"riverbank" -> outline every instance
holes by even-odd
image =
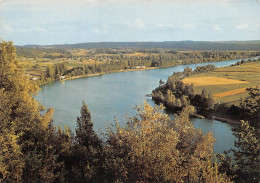
[[[66,78],[60,81],[62,81],[71,80],[81,78],[89,77],[98,76],[106,74],[116,73],[127,72],[139,71],[150,70],[155,69],[159,69],[159,67],[145,67],[147,68],[133,69],[128,69],[122,70],[122,69],[120,70],[109,72],[96,73],[84,75],[69,77],[70,78]]]
[[[107,74],[116,73],[127,72],[140,71],[149,70],[158,69],[161,67],[145,67],[147,68],[133,69],[128,69],[122,70],[124,69],[108,72],[97,73],[82,75],[78,76],[68,77],[64,79],[60,80],[60,79],[49,81],[42,83],[38,84],[40,87],[46,85],[46,84],[58,81],[62,81],[71,80],[82,78],[90,77],[99,76]]]
[[[135,68],[137,69],[124,69],[118,70],[107,72],[96,73],[83,75],[68,77],[70,78],[62,79],[63,80],[71,80],[80,78],[96,76],[107,74],[114,73],[127,72],[138,71],[147,70],[163,68],[168,68],[177,66],[182,65],[188,65],[193,63],[188,63],[186,64],[179,64],[172,66],[174,65],[169,66],[155,67]],[[48,79],[44,81],[40,80],[37,80],[37,84],[40,86],[42,86],[51,82],[59,81],[59,79],[55,80],[51,80],[50,78],[45,78]],[[207,63],[209,64],[213,62],[214,62],[231,61],[235,59],[229,60],[219,60],[217,59],[215,60]],[[195,64],[200,64],[205,62],[199,62]],[[242,58],[245,59],[250,59],[248,58]]]
[[[128,69],[122,70],[124,69],[109,72],[105,72],[97,73],[89,74],[85,75],[75,76],[63,79],[64,81],[69,80],[71,80],[81,78],[89,77],[98,76],[106,74],[116,73],[127,72],[140,71],[149,70],[163,68],[168,68],[166,67],[144,67],[146,68],[132,69]],[[170,67],[172,67],[171,65]]]

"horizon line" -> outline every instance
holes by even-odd
[[[87,44],[104,43],[155,43],[172,42],[243,42],[256,41],[260,41],[260,39],[256,39],[258,40],[226,40],[218,41],[200,40],[190,40],[172,41],[105,41],[87,42],[69,43],[63,43],[45,44],[27,44],[19,45],[13,44],[16,46],[50,46],[67,45],[83,44]],[[9,41],[11,41],[10,39]]]

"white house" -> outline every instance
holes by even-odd
[[[145,66],[136,66],[135,69],[145,69]]]
[[[30,79],[34,81],[38,80],[38,78],[34,77],[33,77]]]

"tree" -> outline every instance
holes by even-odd
[[[171,108],[173,108],[175,105],[175,100],[176,100],[174,95],[172,94],[171,90],[167,90],[167,93],[165,98],[166,102],[166,105]]]
[[[207,95],[207,90],[204,88],[203,87],[201,94],[202,98],[207,98],[208,94]]]
[[[188,67],[186,67],[183,72],[186,77],[187,75],[187,77],[191,75],[192,73],[192,69]]]
[[[172,82],[170,85],[170,87],[171,91],[175,92],[176,89],[175,82]]]
[[[214,109],[214,99],[211,93],[209,93],[207,99],[207,107],[210,109]]]
[[[217,155],[221,163],[220,171],[227,174],[227,175],[232,176],[234,181],[241,182],[259,183],[260,179],[260,148],[259,133],[254,127],[250,126],[248,122],[242,121],[241,120],[241,124],[235,129],[234,135],[238,138],[236,139],[235,144],[236,149],[232,149],[225,153],[225,155]]]
[[[78,174],[78,178],[77,176],[78,181],[83,182],[90,181],[96,178],[99,174],[102,168],[102,161],[101,163],[102,155],[102,142],[97,135],[93,129],[93,124],[91,120],[91,115],[89,111],[85,102],[82,103],[81,112],[81,116],[77,118],[77,122],[76,135],[75,137],[76,143],[74,151],[74,155],[76,155],[75,160],[75,166],[78,172],[80,173],[74,172],[74,174]]]
[[[157,100],[161,102],[165,100],[165,98],[161,91],[159,90],[158,92],[154,90],[152,93],[152,97]]]
[[[40,158],[40,154],[44,154],[44,150],[41,145],[42,139],[45,135],[45,132],[51,120],[53,110],[48,110],[46,114],[42,116],[40,113],[42,106],[38,104],[33,97],[39,88],[24,75],[22,68],[16,60],[15,49],[12,42],[1,42],[0,45],[0,120],[0,135],[1,139],[0,146],[0,162],[1,166],[6,168],[0,170],[3,178],[0,181],[6,182],[7,181],[14,181],[14,176],[19,182],[22,178],[24,182],[30,182],[36,177],[41,179],[39,171],[41,168],[43,159]],[[13,164],[17,164],[17,168],[13,168]],[[10,158],[9,161],[5,161],[7,156]],[[38,158],[31,159],[32,155]],[[31,167],[37,167],[35,169]]]
[[[193,84],[185,84],[185,86],[184,91],[185,95],[189,96],[189,98],[193,98],[194,96],[194,89]]]
[[[15,57],[15,49],[12,43],[3,41],[0,45],[0,131],[0,182],[63,182],[72,181],[82,182],[89,181],[95,175],[102,165],[101,160],[102,144],[94,132],[90,114],[85,104],[83,106],[81,112],[81,116],[78,120],[77,136],[76,141],[68,127],[63,131],[59,128],[53,127],[52,120],[53,109],[48,109],[44,115],[39,114],[43,107],[34,99],[33,95],[37,93],[38,87],[25,76],[20,66]],[[65,68],[63,64],[55,66],[59,72],[63,72]]]
[[[180,99],[181,98],[176,98],[175,106],[176,105],[178,107],[182,107],[182,103]]]
[[[250,124],[254,126],[254,127],[258,127],[259,126],[260,114],[260,87],[258,86],[249,88],[245,89],[248,91],[249,96],[250,97],[246,99],[241,101],[240,106],[241,106],[243,111],[244,111],[241,115],[241,116],[250,120]]]
[[[35,66],[31,66],[35,69],[39,69],[40,67],[40,65],[38,64],[33,65]]]
[[[107,133],[107,142],[105,147],[106,157],[106,171],[110,180],[108,181],[119,182],[231,182],[224,174],[220,174],[217,169],[217,163],[212,163],[213,157],[213,145],[214,139],[212,133],[208,133],[204,136],[202,131],[195,129],[189,119],[189,114],[194,113],[194,108],[190,106],[183,109],[182,113],[176,117],[176,121],[170,121],[167,115],[162,113],[163,106],[152,108],[149,104],[145,103],[143,107],[137,107],[138,115],[128,119],[126,127],[121,127],[117,124],[114,129],[110,128]]]
[[[94,147],[100,146],[100,141],[97,135],[93,129],[93,124],[91,120],[91,115],[89,111],[85,102],[82,103],[81,112],[81,116],[77,118],[77,127],[75,131],[76,131],[76,140],[80,146],[81,145],[87,147],[88,149],[92,147],[90,146],[96,146]]]
[[[46,69],[46,77],[51,78],[53,80],[55,76],[55,71],[53,67],[52,66],[48,66]]]
[[[7,182],[20,182],[21,180],[22,174],[23,172],[24,162],[22,158],[23,157],[23,153],[21,152],[21,148],[17,141],[18,140],[18,136],[12,131],[6,131],[5,135],[1,134],[0,139],[0,176],[0,180],[3,180]]]
[[[183,97],[182,95],[180,101],[181,99],[181,106],[185,107],[189,105],[190,103],[188,99],[187,98],[189,97],[187,97],[183,95]]]
[[[164,81],[160,79],[159,83],[159,87],[160,87],[164,84],[166,83]]]

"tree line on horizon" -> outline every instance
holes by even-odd
[[[260,51],[260,41],[258,40],[253,40],[251,41],[175,41],[153,42],[110,42],[88,43],[65,44],[57,45],[31,45],[25,46],[23,47],[30,48],[47,48],[70,49],[76,49],[74,48],[83,49],[116,49],[129,48],[152,49],[170,49],[193,50],[219,50],[226,51],[224,50],[243,51],[249,51],[253,50],[256,51]]]
[[[230,182],[240,180],[255,182],[260,181],[256,167],[259,156],[259,136],[255,135],[253,127],[248,127],[248,123],[243,122],[238,133],[238,143],[242,150],[235,157],[246,157],[232,162],[228,156],[221,155],[222,161],[217,163],[213,150],[214,138],[211,132],[204,134],[201,130],[194,128],[188,117],[195,112],[195,108],[188,105],[180,112],[172,122],[167,115],[162,113],[163,106],[152,107],[146,103],[142,106],[135,107],[138,115],[128,118],[125,126],[121,126],[117,123],[110,126],[103,136],[98,136],[93,129],[93,125],[87,105],[83,101],[79,116],[76,120],[77,127],[74,132],[66,126],[64,131],[59,127],[53,126],[52,109],[48,109],[44,115],[39,112],[45,108],[32,97],[37,93],[38,87],[25,76],[22,68],[16,58],[14,45],[10,42],[1,42],[0,47],[0,165],[0,182],[7,182],[126,182]],[[245,156],[253,149],[255,154],[249,157]],[[237,166],[233,166],[235,161]]]

